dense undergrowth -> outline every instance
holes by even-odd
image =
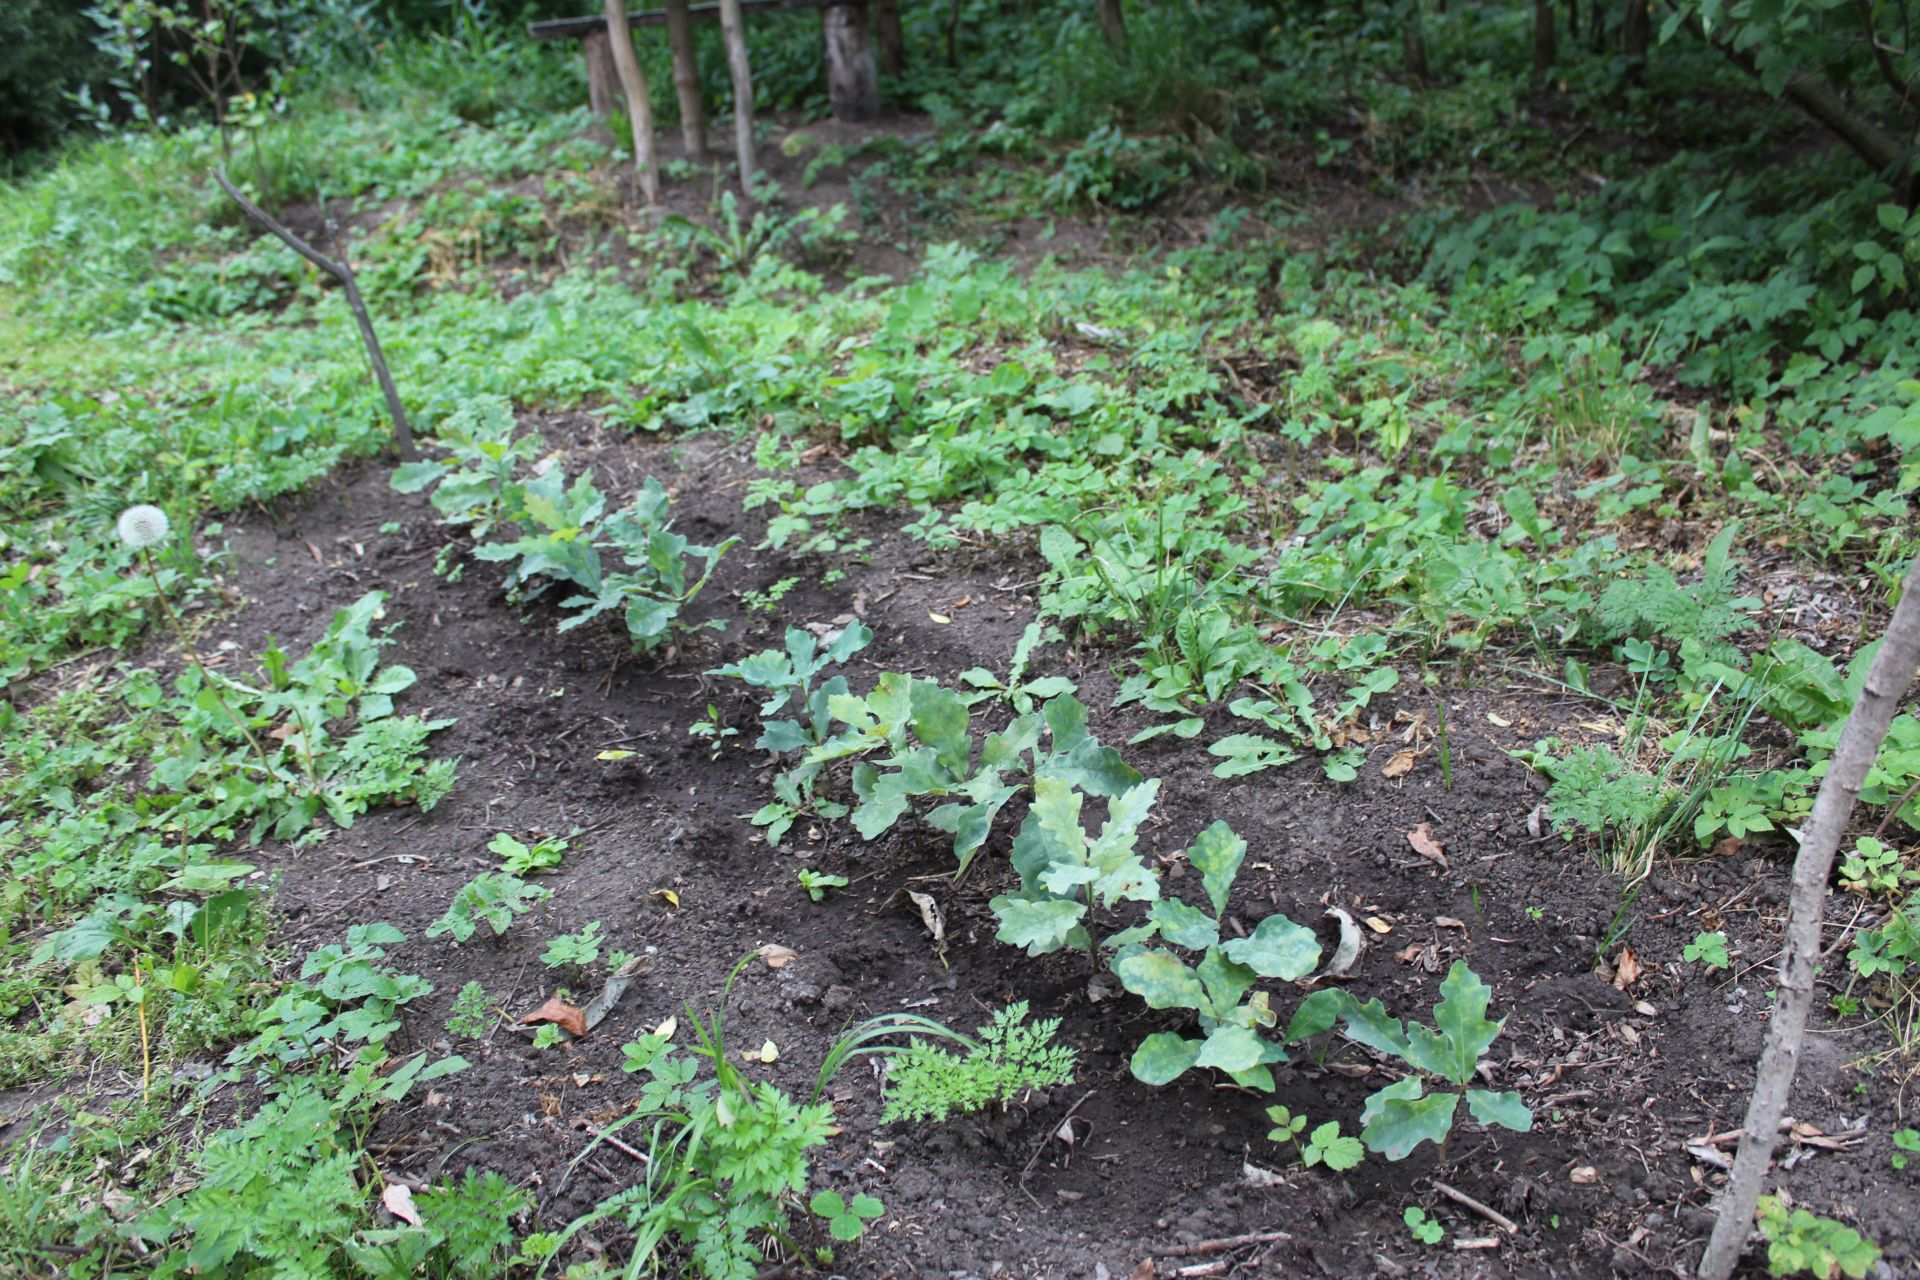
[[[966,691],[808,684],[825,667],[805,636],[742,675],[809,709],[770,749],[804,752],[759,819],[775,836],[804,815],[881,830],[921,795],[1035,793],[1035,812],[1066,811],[1047,759],[969,778],[968,705],[1002,700],[1034,724],[1069,691],[1046,683],[1047,644],[1101,647],[1162,734],[1201,741],[1222,778],[1315,756],[1332,781],[1352,780],[1369,753],[1351,731],[1376,696],[1522,670],[1602,709],[1618,732],[1535,749],[1556,824],[1632,882],[1661,858],[1793,826],[1803,817],[1914,534],[1920,475],[1920,224],[1839,155],[1774,163],[1795,130],[1759,109],[1737,146],[1709,148],[1706,110],[1678,86],[1726,75],[1681,52],[1628,88],[1604,57],[1572,63],[1555,101],[1606,125],[1665,119],[1659,144],[1627,156],[1554,132],[1511,56],[1526,36],[1517,18],[1473,10],[1428,32],[1443,82],[1423,88],[1386,72],[1389,26],[1292,25],[1251,9],[1221,22],[1164,4],[1134,14],[1137,57],[1119,61],[1078,14],[1049,25],[1050,41],[1010,42],[998,6],[972,5],[952,73],[931,10],[911,19],[924,71],[896,95],[932,127],[850,148],[787,135],[808,176],[845,175],[852,208],[812,209],[803,184],[747,214],[729,200],[701,224],[647,219],[621,204],[616,147],[594,139],[571,64],[489,27],[294,76],[234,151],[234,175],[303,229],[340,216],[397,379],[437,461],[405,473],[524,596],[550,580],[651,646],[702,579],[657,493],[621,509],[553,467],[513,410],[585,406],[611,431],[724,431],[750,439],[762,471],[744,505],[768,515],[766,542],[832,580],[865,551],[863,515],[890,512],[932,550],[993,545],[1036,566],[1042,618],[1006,674],[978,671]],[[411,672],[382,665],[378,598],[354,605],[311,653],[246,655],[212,675],[143,646],[164,594],[199,624],[218,609],[224,521],[380,448],[386,429],[349,319],[312,269],[240,223],[205,176],[220,151],[210,128],[194,126],[79,145],[0,192],[0,682],[0,857],[0,1086],[64,1080],[88,1061],[140,1071],[143,1099],[101,1116],[74,1094],[44,1146],[10,1151],[0,1268],[78,1254],[95,1273],[487,1275],[538,1261],[561,1237],[519,1238],[520,1192],[479,1175],[422,1200],[423,1234],[392,1240],[374,1230],[354,1145],[380,1106],[461,1063],[387,1048],[421,982],[381,964],[396,931],[372,925],[310,955],[275,950],[271,900],[250,881],[249,841],[314,838],[377,803],[435,804],[454,765],[429,759],[434,723],[403,713]],[[1920,720],[1903,714],[1880,758],[1848,884],[1872,910],[1839,1011],[1910,1028]],[[260,1110],[148,1167],[127,1191],[96,1171],[198,1114],[184,1062],[268,1087]],[[995,253],[1015,219],[1093,220],[1142,251],[1097,267]],[[1041,849],[1001,916],[1020,946],[1092,945]],[[723,1052],[713,1080],[661,1110],[692,1131],[738,1087],[797,1154],[817,1142],[823,1114],[729,1081]],[[1301,164],[1394,212],[1393,221],[1330,238],[1279,175]],[[805,27],[770,26],[762,88],[771,107],[818,107]],[[857,237],[901,233],[900,207],[923,229],[909,279],[859,275]],[[114,536],[114,515],[136,501],[169,511],[177,531],[148,564]],[[1785,633],[1784,612],[1820,591],[1845,602],[1829,656]],[[885,745],[900,775],[855,774],[864,794],[830,795],[819,765]],[[781,1230],[805,1163],[759,1177],[753,1230]],[[1537,180],[1568,194],[1493,207],[1472,194],[1484,177]],[[617,1206],[645,1231],[697,1242],[703,1220]],[[637,1045],[632,1068],[686,1084],[698,1063]],[[510,872],[473,890],[470,915],[514,911]],[[1141,934],[1115,943],[1117,972],[1144,996],[1140,956]],[[1153,238],[1167,210],[1206,211],[1199,234]],[[1205,921],[1154,921],[1207,953]],[[940,707],[938,735],[886,697]],[[1204,1026],[1252,1031],[1231,1001]],[[915,742],[953,775],[912,774]],[[276,746],[253,750],[227,704]],[[858,1236],[859,1212],[814,1208]]]

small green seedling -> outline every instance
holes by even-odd
[[[1773,1276],[1812,1275],[1834,1280],[1842,1275],[1858,1280],[1867,1276],[1881,1255],[1881,1250],[1850,1227],[1799,1208],[1789,1211],[1778,1197],[1762,1196],[1758,1201],[1757,1226],[1768,1243],[1768,1269]]]
[[[826,897],[829,889],[847,886],[849,882],[846,877],[819,872],[809,868],[801,868],[796,873],[796,878],[814,902],[822,902]]]
[[[508,833],[498,833],[486,847],[502,859],[501,869],[510,876],[521,877],[558,866],[569,844],[567,840],[554,837],[543,838],[529,846]]]
[[[1407,1206],[1403,1213],[1403,1220],[1415,1240],[1428,1245],[1436,1245],[1443,1240],[1445,1233],[1441,1225],[1416,1206]]]
[[[718,759],[725,740],[738,735],[740,730],[722,723],[717,707],[713,704],[708,704],[706,718],[689,726],[688,733],[692,736],[708,738],[712,746],[712,759]]]
[[[1295,1115],[1284,1105],[1275,1105],[1267,1108],[1267,1115],[1275,1126],[1267,1135],[1268,1139],[1278,1144],[1295,1142],[1307,1123],[1307,1117],[1303,1115]]]
[[[480,922],[486,923],[496,936],[503,935],[515,918],[551,896],[551,892],[543,887],[530,884],[506,872],[486,872],[476,877],[457,891],[448,912],[427,928],[426,935],[432,937],[451,934],[455,942],[465,942],[473,936]]]
[[[1897,1131],[1893,1136],[1893,1144],[1896,1149],[1891,1158],[1892,1166],[1897,1170],[1904,1170],[1912,1162],[1908,1153],[1920,1154],[1920,1131],[1910,1127]]]
[[[876,1198],[865,1193],[855,1194],[850,1202],[834,1191],[820,1191],[809,1200],[809,1208],[816,1215],[826,1220],[830,1234],[837,1240],[848,1242],[856,1241],[864,1234],[868,1223],[884,1215],[884,1205]]]
[[[600,957],[600,922],[593,921],[577,934],[556,936],[551,942],[542,956],[543,963],[552,968],[573,966],[584,969],[595,963]]]
[[[1442,999],[1434,1009],[1435,1029],[1399,1022],[1375,999],[1363,1003],[1334,988],[1324,997],[1346,1023],[1346,1035],[1360,1044],[1402,1060],[1416,1073],[1372,1093],[1363,1106],[1361,1137],[1367,1148],[1398,1162],[1422,1142],[1430,1141],[1444,1149],[1461,1100],[1479,1123],[1525,1132],[1532,1128],[1532,1113],[1515,1091],[1498,1092],[1471,1087],[1480,1061],[1505,1024],[1485,1017],[1491,990],[1464,962],[1455,961],[1440,988]],[[1426,1081],[1438,1080],[1454,1087],[1427,1093]]]
[[[1301,1151],[1303,1166],[1310,1168],[1322,1163],[1332,1172],[1345,1172],[1357,1167],[1364,1160],[1364,1148],[1360,1139],[1340,1133],[1339,1121],[1328,1121],[1315,1127]]]
[[[1690,962],[1698,962],[1713,970],[1726,970],[1730,966],[1726,935],[1721,932],[1703,932],[1683,948],[1683,959]]]
[[[1077,1064],[1077,1051],[1051,1042],[1061,1024],[1058,1017],[1027,1022],[1029,1004],[1020,1000],[997,1011],[989,1025],[977,1029],[977,1039],[945,1033],[966,1048],[964,1055],[943,1050],[925,1038],[915,1035],[906,1049],[892,1053],[887,1069],[886,1104],[881,1123],[900,1121],[943,1123],[954,1113],[972,1113],[1008,1105],[1024,1091],[1070,1084]]]
[[[485,989],[478,981],[469,981],[461,989],[456,997],[449,1017],[445,1025],[448,1034],[475,1039],[484,1038],[492,1029],[494,1016],[488,1005]]]
[[[563,1039],[562,1031],[553,1023],[543,1023],[536,1029],[531,1042],[534,1048],[542,1050],[553,1047],[561,1043]]]

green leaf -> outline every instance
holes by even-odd
[[[990,907],[1001,920],[1001,925],[995,936],[1001,942],[1026,948],[1028,956],[1037,956],[1058,950],[1066,943],[1070,934],[1085,913],[1084,904],[1061,898],[1035,899],[1003,894],[991,900]]]
[[[1201,952],[1218,944],[1219,938],[1218,926],[1214,920],[1195,908],[1177,899],[1162,899],[1154,904],[1150,917],[1157,926],[1161,936],[1175,945]]]
[[[1875,207],[1876,217],[1882,228],[1891,233],[1900,234],[1906,224],[1906,211],[1899,206],[1892,204],[1881,204]]]
[[[1300,1003],[1289,1022],[1285,1038],[1285,1043],[1294,1043],[1331,1029],[1335,1025],[1340,1013],[1350,999],[1344,991],[1329,987],[1313,992]]]
[[[1460,1097],[1452,1093],[1439,1093],[1423,1097],[1421,1081],[1416,1077],[1408,1078],[1371,1094],[1364,1106],[1362,1116],[1364,1127],[1361,1137],[1367,1148],[1395,1161],[1403,1159],[1423,1140],[1443,1144],[1449,1132]]]
[[[430,461],[416,461],[400,464],[394,471],[390,481],[391,488],[397,493],[410,494],[418,492],[448,473],[450,467],[445,463]]]
[[[1463,961],[1455,961],[1440,988],[1443,999],[1433,1012],[1439,1035],[1418,1026],[1407,1030],[1408,1047],[1403,1056],[1417,1068],[1442,1076],[1462,1088],[1472,1080],[1479,1058],[1496,1039],[1505,1021],[1493,1022],[1484,1017],[1491,991]]]
[[[884,1215],[885,1211],[884,1205],[877,1197],[864,1193],[857,1193],[849,1205],[850,1212],[861,1219],[874,1220]]]
[[[1339,1011],[1347,1025],[1346,1034],[1352,1040],[1383,1053],[1404,1058],[1407,1053],[1407,1038],[1400,1021],[1389,1016],[1378,998],[1362,1003],[1347,995]]]
[[[1247,847],[1245,841],[1236,835],[1224,820],[1218,820],[1201,832],[1187,852],[1188,863],[1201,873],[1203,886],[1217,916],[1224,912],[1231,887],[1243,862]]]
[[[1522,1133],[1529,1132],[1532,1126],[1533,1118],[1531,1110],[1525,1105],[1517,1091],[1496,1092],[1477,1089],[1466,1089],[1465,1096],[1471,1115],[1483,1125],[1497,1125]]]
[[[1297,753],[1285,745],[1262,735],[1242,733],[1222,738],[1208,748],[1209,754],[1223,758],[1223,762],[1213,769],[1213,776],[1224,779],[1243,776],[1288,763],[1297,758]]]
[[[1319,961],[1321,947],[1313,931],[1292,921],[1280,913],[1264,917],[1249,937],[1227,942],[1222,949],[1229,958],[1252,969],[1261,976],[1295,982],[1313,972]]]
[[[959,694],[933,681],[916,680],[911,687],[912,726],[920,741],[933,748],[940,764],[954,774],[966,774],[971,748],[968,707]]]
[[[1209,1016],[1224,1020],[1235,1010],[1241,997],[1257,980],[1257,975],[1250,969],[1229,960],[1218,948],[1208,950],[1197,966],[1197,975],[1207,995],[1207,1004],[1201,1007]]]
[[[1341,1135],[1339,1121],[1328,1121],[1316,1127],[1309,1137],[1309,1142],[1301,1151],[1303,1163],[1307,1168],[1321,1162],[1334,1172],[1344,1172],[1358,1166],[1364,1160],[1364,1147],[1357,1137]]]
[[[1232,1073],[1249,1071],[1267,1061],[1267,1044],[1258,1034],[1247,1028],[1234,1025],[1224,1025],[1215,1029],[1207,1038],[1194,1062],[1195,1066],[1216,1068]]]
[[[1206,992],[1194,970],[1168,952],[1157,950],[1144,950],[1120,959],[1114,966],[1114,971],[1128,991],[1140,996],[1154,1009],[1183,1008],[1200,1010],[1206,1001]]]
[[[1194,1066],[1202,1047],[1202,1042],[1186,1039],[1172,1032],[1159,1032],[1148,1036],[1137,1048],[1131,1058],[1130,1066],[1134,1077],[1151,1086],[1161,1086],[1169,1083]]]

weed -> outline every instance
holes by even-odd
[[[1431,1218],[1418,1206],[1409,1206],[1404,1209],[1402,1218],[1410,1233],[1417,1242],[1428,1245],[1436,1245],[1444,1239],[1445,1231],[1438,1221]]]
[[[450,935],[455,943],[468,941],[483,922],[495,936],[504,934],[515,918],[551,896],[551,891],[504,872],[487,872],[477,876],[457,891],[447,912],[428,927],[426,934],[431,937]]]
[[[477,981],[469,980],[458,992],[445,1026],[449,1035],[483,1040],[492,1030],[497,1020],[497,1016],[489,1003],[485,988]]]
[[[1780,1197],[1761,1196],[1757,1216],[1758,1229],[1768,1244],[1768,1273],[1777,1277],[1798,1275],[1866,1277],[1881,1254],[1881,1250],[1854,1229],[1796,1207],[1789,1210]]]
[[[814,902],[824,901],[830,889],[845,886],[849,883],[846,877],[819,872],[805,867],[796,870],[796,879]]]
[[[889,1057],[884,1123],[898,1121],[942,1123],[955,1113],[970,1113],[1008,1104],[1024,1090],[1047,1088],[1072,1083],[1078,1053],[1068,1047],[1050,1044],[1059,1027],[1058,1018],[1027,1023],[1028,1005],[1022,1000],[995,1012],[991,1023],[977,1030],[977,1040],[961,1055],[943,1050],[918,1037]]]
[[[1730,967],[1727,936],[1720,932],[1701,932],[1683,948],[1683,959],[1689,962],[1699,962],[1709,969],[1724,971]]]

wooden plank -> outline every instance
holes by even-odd
[[[588,35],[607,31],[605,15],[536,21],[528,25],[528,34],[535,39],[582,39]],[[845,0],[739,0],[743,14],[823,8]],[[629,26],[640,27],[666,26],[666,10],[650,10],[629,14]],[[689,17],[695,22],[716,20],[719,12],[718,3],[698,3],[688,5]]]

